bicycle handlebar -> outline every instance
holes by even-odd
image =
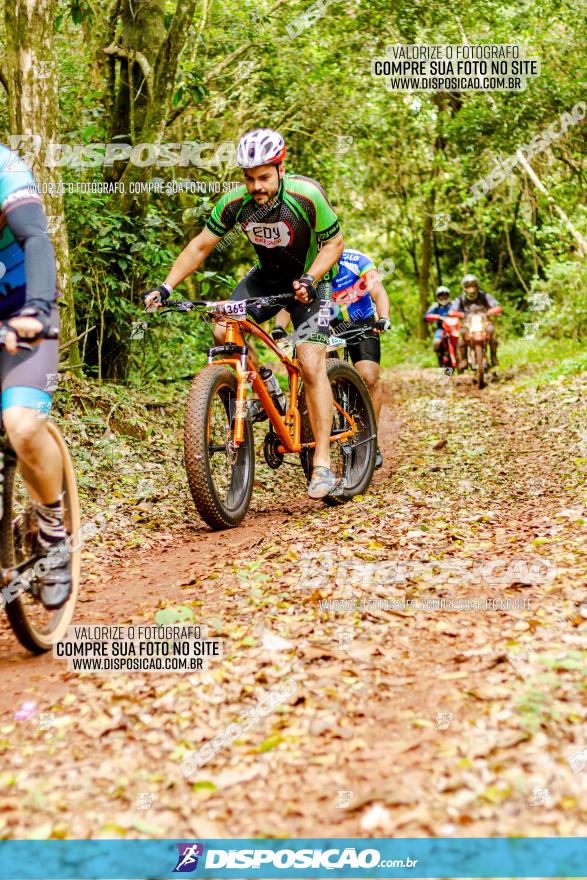
[[[223,300],[217,301],[195,300],[167,300],[161,308],[153,310],[147,309],[147,311],[172,311],[189,312],[198,309],[206,309],[211,312],[223,312],[230,318],[232,308],[236,309],[237,305],[244,303],[248,306],[253,305],[269,306],[274,305],[285,305],[295,297],[295,292],[256,297],[253,297],[241,300]]]
[[[367,326],[363,326],[351,327],[344,330],[338,331],[336,327],[331,327],[331,332],[332,336],[344,339],[347,342],[353,343],[356,340],[366,337],[371,334],[372,336],[374,330],[377,329],[374,325],[369,325]]]
[[[7,334],[10,332],[17,334],[17,347],[22,350],[32,350],[35,345],[44,340],[59,339],[59,329],[55,326],[48,327],[45,332],[31,339],[19,336],[15,329],[7,322],[11,319],[0,321],[0,347],[4,346]]]

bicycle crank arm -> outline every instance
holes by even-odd
[[[345,442],[344,441],[341,445],[345,453],[348,454],[362,445],[366,444],[372,440],[377,438],[377,434],[374,434],[364,440],[352,445]]]
[[[0,578],[6,584],[10,583],[18,575],[22,573],[39,561],[46,558],[43,554],[37,554],[14,566],[0,569]]]

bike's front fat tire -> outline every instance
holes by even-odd
[[[225,409],[230,430],[226,435],[226,441],[232,436],[232,422],[236,400],[237,378],[231,370],[220,365],[211,365],[204,368],[193,381],[187,401],[184,429],[184,456],[189,485],[196,509],[204,521],[214,530],[238,526],[247,513],[253,489],[254,479],[254,436],[250,419],[246,419],[244,425],[244,440],[235,455],[235,466],[226,465],[231,469],[230,487],[225,496],[218,490],[213,477],[209,444],[209,427],[214,399],[219,397]]]
[[[52,611],[48,610],[41,615],[42,606],[33,601],[26,591],[6,603],[6,612],[11,626],[20,643],[33,654],[46,653],[58,642],[64,639],[73,617],[79,591],[81,563],[80,507],[74,466],[66,443],[55,424],[49,421],[47,427],[60,452],[63,466],[63,501],[64,523],[69,538],[67,551],[70,556],[72,591],[68,601],[60,608]],[[16,471],[14,458],[5,456],[4,480],[3,489],[4,514],[0,523],[0,559],[3,567],[9,568],[20,561],[17,557],[13,518],[14,486]]]
[[[485,385],[484,370],[484,356],[483,343],[479,342],[475,344],[475,352],[477,375],[477,384],[479,389],[483,389]]]
[[[335,398],[338,397],[337,389],[342,389],[345,384],[351,388],[357,405],[361,410],[360,416],[362,420],[359,433],[361,446],[359,451],[350,454],[355,458],[350,463],[350,485],[346,484],[341,494],[324,497],[324,502],[330,506],[340,505],[367,491],[370,485],[375,468],[377,447],[377,427],[371,399],[367,386],[357,370],[347,362],[339,359],[327,359],[327,373]],[[309,442],[313,439],[307,408],[305,404],[305,389],[301,393],[299,406],[302,424],[302,443]],[[311,477],[313,466],[313,449],[305,448],[299,456],[308,482]],[[336,440],[330,445],[331,457],[335,452]]]

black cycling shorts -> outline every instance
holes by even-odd
[[[59,339],[47,339],[34,346],[31,351],[19,350],[15,355],[9,354],[3,347],[0,354],[1,410],[16,406],[34,409],[41,415],[49,413],[53,394],[57,387],[58,377]],[[51,324],[59,328],[59,314],[55,305],[51,312]]]
[[[370,361],[380,364],[381,354],[380,338],[378,334],[373,333],[369,333],[355,343],[346,344],[353,365],[360,361]],[[369,328],[374,326],[374,319],[371,319],[354,323],[344,322],[338,325],[339,329],[337,332],[337,324],[332,324],[332,334],[339,335],[343,338],[345,337],[345,331],[349,331],[349,336],[355,329],[364,328]]]
[[[326,345],[329,337],[329,327],[333,309],[331,305],[331,288],[329,282],[321,281],[316,285],[317,297],[312,303],[304,304],[296,299],[292,290],[291,300],[281,305],[259,307],[254,305],[247,308],[247,314],[258,323],[262,323],[277,315],[282,308],[286,308],[291,317],[294,328],[293,340],[294,344],[309,342]],[[230,298],[235,301],[262,296],[269,296],[287,293],[291,288],[291,282],[270,282],[258,267],[253,267],[238,284]]]

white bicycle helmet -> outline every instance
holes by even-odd
[[[466,287],[475,285],[479,288],[479,280],[477,276],[473,274],[467,274],[463,277],[461,285],[464,290]]]
[[[278,132],[265,128],[259,128],[247,132],[240,140],[237,152],[237,163],[242,168],[253,168],[267,164],[280,164],[286,156],[286,149],[284,139]]]

